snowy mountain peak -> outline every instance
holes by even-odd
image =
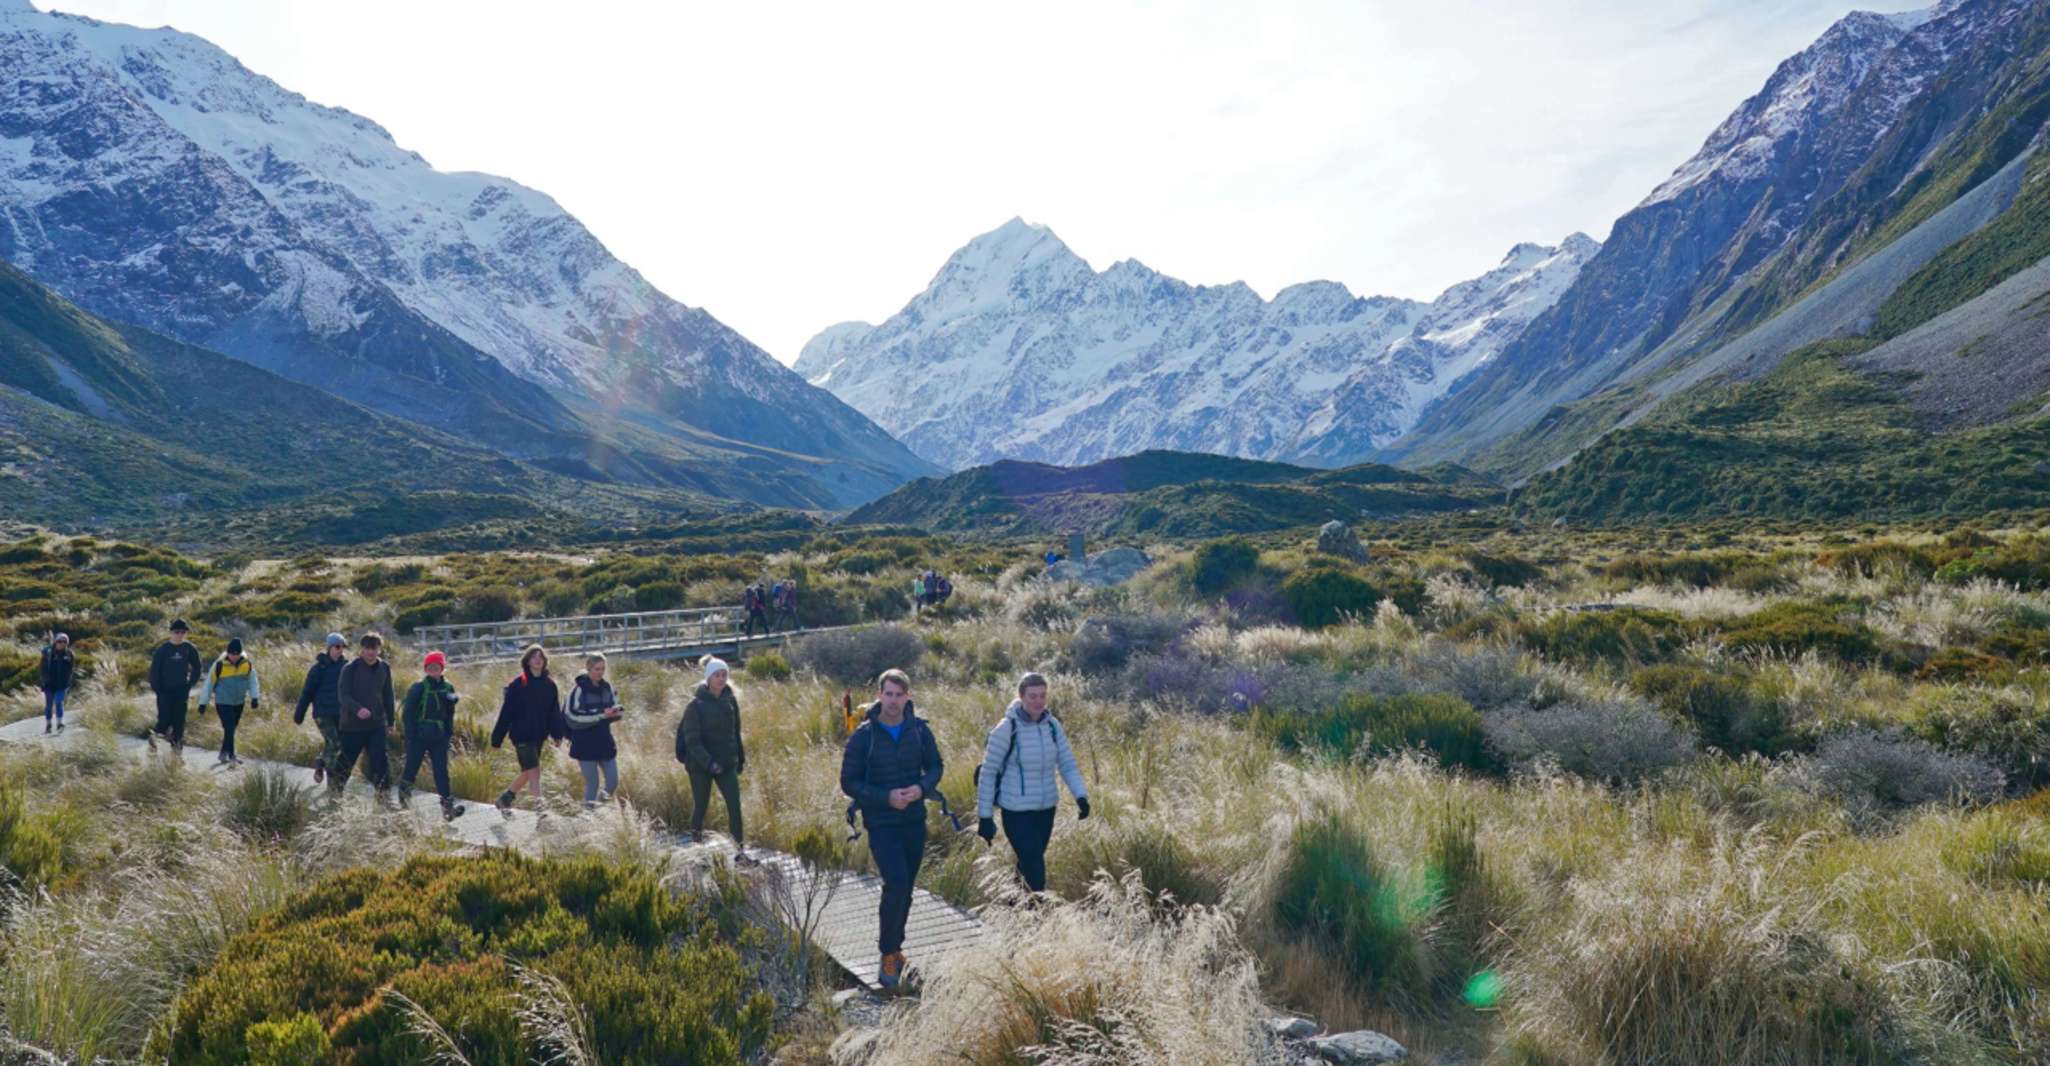
[[[1154,447],[1338,464],[1355,461],[1408,427],[1421,406],[1491,355],[1562,292],[1597,245],[1578,234],[1561,248],[1521,244],[1496,271],[1454,287],[1434,304],[1382,296],[1362,297],[1330,279],[1293,284],[1264,301],[1247,283],[1194,286],[1126,258],[1098,274],[1045,228],[1014,220],[956,251],[928,289],[879,326],[846,322],[823,331],[807,345],[795,369],[878,421],[935,463],[963,467],[1006,457],[1079,464]]]
[[[1561,243],[1559,250],[1572,255],[1584,258],[1590,257],[1599,250],[1601,244],[1583,232],[1575,232],[1564,239]]]

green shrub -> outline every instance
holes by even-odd
[[[1535,622],[1519,623],[1519,637],[1529,649],[1554,661],[1583,664],[1602,662],[1637,664],[1660,662],[1674,657],[1685,645],[1688,632],[1686,623],[1678,616],[1669,612],[1633,607],[1625,607],[1603,611],[1558,611]]]
[[[1842,576],[1854,578],[1879,576],[1891,572],[1925,578],[1936,572],[1937,564],[1930,552],[1922,548],[1894,541],[1883,540],[1866,542],[1846,547],[1827,550],[1816,556],[1816,565]]]
[[[1999,547],[1982,548],[1968,557],[1947,563],[1935,575],[1938,580],[1955,584],[1963,584],[1976,579],[1996,580],[2031,592],[2050,588],[2050,535],[2017,536]]]
[[[1082,898],[1098,871],[1107,871],[1119,878],[1137,872],[1146,888],[1157,900],[1171,899],[1174,904],[1212,906],[1221,903],[1225,887],[1217,873],[1174,833],[1150,821],[1121,826],[1117,830],[1074,835],[1074,846],[1056,848],[1049,862],[1049,888],[1067,898]]]
[[[23,883],[32,886],[44,885],[54,881],[64,872],[64,842],[43,819],[29,812],[24,793],[20,788],[0,788],[0,867]]]
[[[793,674],[793,669],[789,661],[779,653],[772,651],[764,651],[748,655],[742,664],[747,675],[751,678],[756,678],[767,681],[779,681],[788,680]]]
[[[1293,833],[1273,903],[1274,917],[1281,931],[1335,958],[1347,975],[1365,989],[1401,1007],[1426,1004],[1440,973],[1428,941],[1427,925],[1437,902],[1429,893],[1405,884],[1377,860],[1365,835],[1334,815],[1300,825]]]
[[[415,562],[395,565],[372,565],[357,571],[351,581],[356,590],[365,594],[373,594],[392,587],[422,583],[428,578],[428,569],[424,564]]]
[[[449,613],[446,620],[453,623],[487,623],[508,621],[518,617],[520,609],[518,594],[512,589],[503,585],[487,585],[466,591],[458,601],[454,610]]]
[[[1262,712],[1255,717],[1256,729],[1288,749],[1321,750],[1346,757],[1364,748],[1374,756],[1415,749],[1429,751],[1444,767],[1491,773],[1500,766],[1486,748],[1482,716],[1460,697],[1441,693],[1415,693],[1386,696],[1358,693],[1347,696],[1337,706],[1322,712]]]
[[[672,610],[683,607],[686,601],[686,590],[681,583],[674,581],[659,581],[636,587],[634,591],[634,605],[636,610],[645,611]]]
[[[273,1022],[278,1039],[305,1032],[299,1016],[312,1015],[332,1041],[333,1062],[359,1064],[421,1061],[429,1055],[403,1006],[380,991],[392,987],[460,1040],[471,1062],[533,1062],[549,1054],[520,1023],[519,1011],[538,1002],[508,960],[557,980],[584,1017],[593,1059],[618,1064],[739,1063],[760,1054],[769,1036],[773,1005],[722,934],[722,916],[711,901],[672,893],[647,872],[594,861],[535,861],[505,850],[472,857],[417,857],[391,873],[364,868],[332,877],[295,896],[235,938],[179,995],[150,1048],[150,1057],[203,1066],[248,1062],[247,1040],[254,1026]]]
[[[1513,553],[1492,556],[1473,549],[1464,555],[1464,560],[1483,585],[1491,588],[1524,587],[1544,577],[1544,570],[1541,566]]]
[[[1985,757],[2006,774],[2009,782],[2030,791],[2050,786],[2050,703],[2022,688],[1994,691],[1961,687],[1936,690],[1922,698],[1916,717],[1909,724],[1909,733],[1949,752]]]
[[[224,801],[223,820],[229,827],[246,836],[259,840],[282,840],[291,838],[312,821],[314,802],[311,790],[293,783],[280,770],[264,769],[245,774],[228,790]]]
[[[1756,653],[1793,656],[1813,652],[1851,663],[1867,663],[1879,658],[1879,637],[1861,621],[1847,622],[1840,617],[1840,608],[1820,603],[1783,601],[1736,619],[1722,632],[1721,641],[1731,648]]]
[[[572,616],[581,612],[585,603],[585,597],[581,589],[570,583],[558,580],[550,580],[538,584],[534,591],[543,615],[550,617]]]
[[[281,1021],[263,1021],[251,1025],[245,1034],[250,1066],[323,1066],[331,1060],[333,1048],[325,1030],[312,1014],[301,1013]]]
[[[1698,666],[1671,664],[1645,667],[1634,672],[1628,680],[1631,688],[1670,714],[1692,723],[1702,743],[1734,756],[1754,752],[1771,756],[1795,749],[1801,740],[1791,732],[1784,712],[1778,702],[1755,694],[1740,676],[1711,672]]]
[[[1259,564],[1259,549],[1243,537],[1226,537],[1207,542],[1197,549],[1192,560],[1191,585],[1197,593],[1207,596],[1221,595],[1256,572]]]
[[[1349,619],[1370,620],[1382,597],[1382,592],[1350,566],[1333,562],[1319,562],[1290,574],[1282,583],[1282,594],[1297,622],[1307,628],[1322,628]]]
[[[910,670],[924,653],[924,645],[916,633],[903,627],[891,625],[813,634],[796,641],[788,648],[792,665],[810,670],[820,676],[842,684],[857,686],[873,685],[878,675],[889,668]]]
[[[1696,588],[1705,588],[1720,583],[1725,576],[1748,558],[1734,553],[1719,552],[1715,553],[1656,553],[1624,555],[1608,563],[1602,570],[1608,577],[1634,585],[1678,585]]]

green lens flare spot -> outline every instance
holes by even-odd
[[[1472,976],[1466,984],[1463,993],[1463,998],[1467,1005],[1476,1010],[1493,1010],[1499,1005],[1502,988],[1502,982],[1499,976],[1492,971],[1483,971]]]

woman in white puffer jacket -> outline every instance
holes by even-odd
[[[984,758],[977,772],[979,832],[986,843],[993,843],[997,828],[993,811],[1002,808],[1004,833],[1016,852],[1018,872],[1031,892],[1043,892],[1046,886],[1045,852],[1051,837],[1059,794],[1056,775],[1075,798],[1081,820],[1090,817],[1087,791],[1065,728],[1048,707],[1048,681],[1042,674],[1026,673],[1018,684],[1018,696],[988,735]]]

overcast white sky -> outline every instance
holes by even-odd
[[[787,363],[820,327],[851,318],[881,321],[922,288],[954,248],[1016,214],[1048,225],[1098,269],[1127,256],[1194,283],[1249,282],[1265,296],[1298,280],[1337,279],[1356,291],[1422,298],[1491,267],[1518,240],[1552,242],[1578,229],[1600,238],[1785,59],[1854,6],[1847,0],[1475,0],[912,2],[808,3],[453,0],[36,0],[41,7],[200,33],[293,91],[372,117],[439,168],[499,173],[549,193],[661,289],[728,322]]]

